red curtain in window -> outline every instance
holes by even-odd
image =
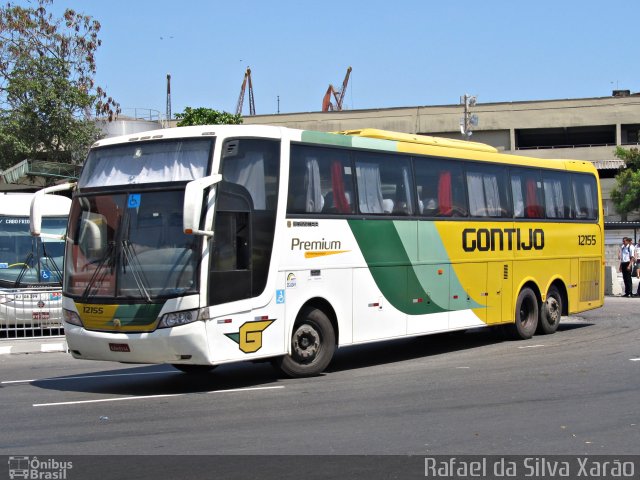
[[[525,208],[527,218],[542,218],[542,207],[538,204],[536,182],[534,179],[527,179],[526,184],[526,203],[526,210]]]
[[[452,200],[451,177],[451,172],[447,171],[442,171],[439,176],[438,187],[438,197],[439,213],[440,215],[449,216],[452,214]]]
[[[333,161],[331,167],[332,186],[333,190],[334,205],[338,213],[350,213],[351,209],[345,194],[344,181],[342,173],[342,164],[338,161]]]

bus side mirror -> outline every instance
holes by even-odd
[[[70,183],[66,183],[45,188],[40,190],[35,193],[32,199],[30,209],[30,232],[32,236],[50,236],[41,232],[42,218],[42,206],[46,200],[46,195],[54,192],[70,190],[76,186],[76,182],[72,182]],[[59,239],[58,235],[54,237]]]
[[[204,193],[207,188],[221,181],[223,177],[219,174],[213,175],[194,180],[188,183],[185,188],[183,211],[183,230],[185,234],[190,234],[212,236],[214,231],[200,230],[200,223],[202,212],[202,206],[204,197]]]

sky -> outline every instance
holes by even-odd
[[[204,107],[235,113],[244,73],[250,66],[257,114],[290,113],[320,111],[323,97],[330,83],[340,88],[348,67],[353,67],[342,109],[360,109],[457,104],[462,94],[476,95],[479,103],[611,96],[612,89],[640,90],[638,1],[556,0],[519,1],[515,0],[348,0],[327,2],[300,0],[55,0],[48,10],[59,14],[69,7],[99,20],[102,44],[97,53],[96,83],[120,103],[124,114],[135,108],[166,112],[166,74],[171,74],[171,104],[174,115],[188,107]],[[249,103],[246,93],[243,113],[248,115]]]

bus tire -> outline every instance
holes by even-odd
[[[172,364],[173,367],[180,371],[184,373],[191,374],[202,374],[207,373],[217,367],[214,365],[205,365],[183,364]]]
[[[330,363],[336,348],[335,333],[330,320],[324,312],[316,308],[306,308],[301,313],[294,326],[291,341],[291,354],[279,357],[275,361],[276,366],[286,375],[293,378],[319,375]]]
[[[537,329],[537,333],[544,334],[553,334],[557,329],[560,322],[563,309],[563,302],[561,294],[555,286],[551,286],[540,309],[540,316]]]
[[[539,311],[537,298],[534,292],[530,288],[526,287],[520,291],[516,302],[515,315],[515,323],[510,325],[511,338],[525,340],[531,338],[536,331],[538,323]]]

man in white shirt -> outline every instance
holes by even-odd
[[[632,297],[632,279],[631,277],[633,266],[635,259],[635,249],[631,238],[627,237],[623,237],[623,244],[620,250],[620,270],[622,274],[625,287],[624,297]]]

